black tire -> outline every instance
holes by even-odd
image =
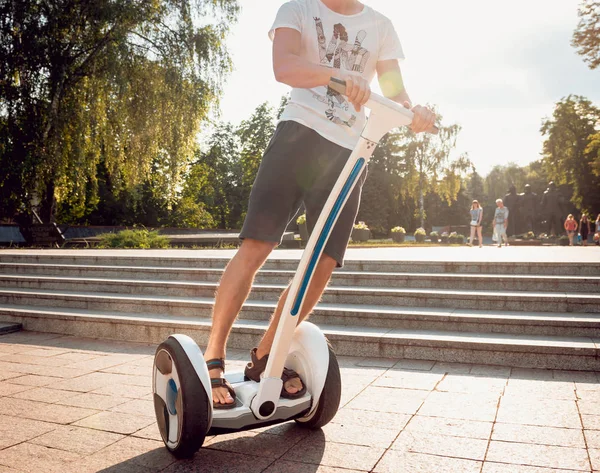
[[[154,406],[160,433],[166,446],[172,454],[178,458],[188,458],[194,455],[203,444],[208,428],[212,412],[209,398],[191,362],[178,342],[174,338],[169,338],[157,348],[155,356],[155,366],[156,366],[159,353],[167,352],[178,373],[179,382],[176,406],[178,420],[180,424],[178,439],[176,446],[171,446],[167,443],[169,424],[169,419],[167,407],[161,397],[154,393]]]
[[[308,418],[302,418],[296,419],[296,422],[303,427],[311,429],[319,429],[329,423],[335,416],[339,408],[340,403],[342,386],[340,370],[336,356],[328,340],[329,361],[328,370],[324,387],[319,399],[316,410],[312,416]]]

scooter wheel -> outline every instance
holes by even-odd
[[[186,353],[177,341],[173,338],[169,338],[159,346],[156,351],[153,370],[153,394],[155,411],[160,434],[167,449],[178,458],[187,458],[192,456],[203,444],[209,425],[212,412],[209,397],[191,362]]]
[[[324,387],[318,401],[317,407],[311,415],[302,418],[296,419],[297,423],[304,427],[312,429],[319,429],[331,421],[338,411],[341,397],[341,387],[342,387],[340,370],[336,356],[328,340],[329,361],[328,370]]]

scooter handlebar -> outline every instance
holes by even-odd
[[[365,106],[370,109],[374,108],[372,104],[375,103],[380,106],[382,105],[390,109],[407,117],[412,120],[414,116],[413,112],[397,103],[382,96],[371,92],[371,95]],[[346,95],[346,82],[342,80],[332,77],[328,86],[335,91],[343,95]],[[434,126],[426,132],[434,134],[440,133],[438,127]]]

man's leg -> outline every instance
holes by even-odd
[[[226,342],[233,324],[250,292],[255,275],[277,243],[245,239],[238,251],[227,266],[217,289],[213,314],[213,321],[207,349],[204,355],[206,361],[215,358],[225,358]],[[213,388],[213,401],[223,404],[233,403],[233,399],[225,387]],[[211,379],[221,377],[221,370],[217,368],[209,371]]]
[[[299,318],[298,323],[307,318],[314,308],[320,299],[330,279],[331,275],[337,264],[336,260],[323,253],[320,259],[306,294],[302,309]],[[281,295],[269,326],[258,347],[256,355],[259,360],[270,352],[274,339],[278,323],[280,319],[289,290],[289,285]],[[286,383],[285,388],[290,394],[294,394],[302,388],[302,382],[297,378],[293,378]]]

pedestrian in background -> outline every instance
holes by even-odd
[[[576,233],[578,226],[577,222],[575,220],[573,215],[569,214],[566,220],[565,219],[564,227],[567,233],[567,235],[569,239],[569,246],[573,246],[573,239]]]
[[[509,209],[504,206],[502,199],[497,199],[496,201],[497,207],[495,211],[494,220],[494,226],[495,232],[497,236],[498,247],[500,248],[502,245],[502,241],[504,238],[505,245],[508,246],[508,240],[506,230],[508,225]]]
[[[470,210],[471,219],[470,226],[470,241],[469,246],[473,246],[474,238],[476,233],[477,233],[480,249],[482,246],[482,226],[483,210],[477,200],[473,200],[471,209]]]
[[[595,224],[595,231],[594,240],[598,246],[599,244],[600,246],[600,214],[598,214]]]
[[[587,246],[587,243],[588,237],[591,231],[590,224],[590,222],[586,214],[584,214],[586,213],[582,214],[579,226],[580,235],[583,243],[583,246]]]

